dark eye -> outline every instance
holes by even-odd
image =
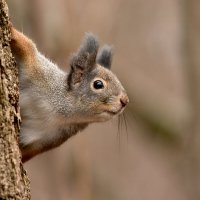
[[[95,81],[94,81],[93,85],[95,89],[100,89],[104,88],[104,84],[103,83],[101,80],[97,80]]]

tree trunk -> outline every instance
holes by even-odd
[[[21,162],[21,156],[20,151],[18,145],[18,135],[20,127],[20,117],[18,100],[19,96],[18,81],[18,73],[14,59],[12,55],[9,43],[11,37],[10,30],[8,24],[8,9],[5,0],[0,0],[0,199],[30,199],[30,183]]]

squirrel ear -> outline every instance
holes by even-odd
[[[113,54],[112,47],[108,45],[104,45],[100,51],[100,52],[97,57],[97,63],[101,65],[106,68],[110,69],[111,68],[112,58]]]
[[[84,39],[84,40],[81,46],[76,54],[72,59],[71,64],[74,68],[79,67],[83,69],[84,70],[88,70],[94,67],[95,66],[95,62],[99,45],[96,37],[91,33],[86,33]]]
[[[68,83],[70,83],[70,82],[75,84],[81,81],[83,77],[84,73],[86,73],[94,68],[96,61],[97,52],[99,47],[98,41],[96,37],[91,33],[86,33],[85,36],[84,40],[81,46],[77,52],[72,58],[70,63],[71,67],[71,70],[68,79]]]

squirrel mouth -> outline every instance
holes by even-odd
[[[120,114],[122,113],[124,109],[122,108],[120,108],[120,109],[116,111],[106,110],[105,112],[111,115],[115,115]]]
[[[115,115],[119,112],[113,111],[104,111],[107,113],[113,115]]]

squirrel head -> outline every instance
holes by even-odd
[[[72,97],[73,105],[74,116],[77,122],[92,122],[105,121],[111,118],[116,115],[121,114],[129,101],[128,97],[122,85],[116,76],[111,72],[110,67],[111,69],[112,55],[113,55],[111,47],[107,45],[103,46],[98,53],[99,46],[97,38],[91,33],[87,33],[83,43],[77,52],[73,55],[70,63],[71,69],[67,77],[67,85],[68,91],[73,95],[69,95]]]

